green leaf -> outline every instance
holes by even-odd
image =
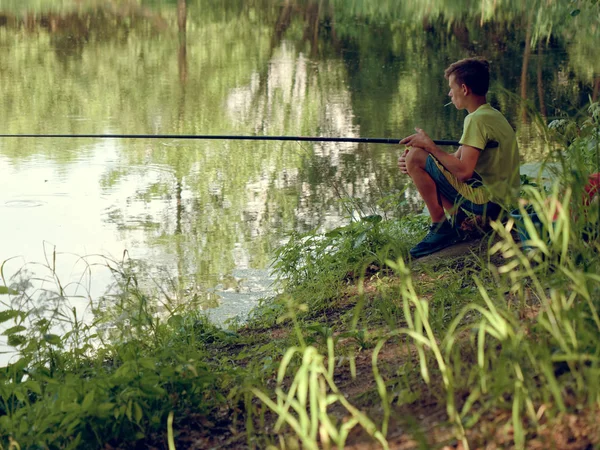
[[[89,391],[86,395],[81,405],[83,410],[85,411],[89,410],[92,405],[94,400],[94,396],[95,392],[93,391]]]
[[[580,9],[576,9],[571,11],[570,15],[574,17],[580,14]]]
[[[69,421],[68,425],[65,431],[66,431],[67,435],[71,435],[74,434],[75,429],[81,424],[81,420],[79,419],[74,419],[70,421]]]
[[[77,449],[80,448],[80,445],[82,437],[82,433],[80,432],[79,432],[74,439],[72,439],[66,447],[63,447],[67,450]]]
[[[18,317],[22,314],[20,311],[16,310],[7,310],[5,311],[0,311],[0,323],[3,323],[11,319]]]
[[[134,413],[134,419],[136,423],[140,423],[141,420],[143,416],[143,414],[141,406],[136,402],[133,403]]]
[[[5,335],[9,336],[26,330],[26,327],[25,327],[21,325],[17,325],[17,326],[12,327],[4,331],[2,334]]]
[[[156,384],[156,380],[149,380],[148,377],[144,377],[140,382],[140,387],[143,392],[147,394],[158,396],[162,396],[166,394],[165,390]]]
[[[355,242],[354,243],[353,248],[356,249],[360,247],[366,240],[367,238],[367,234],[366,232],[362,232],[357,238]]]
[[[115,407],[115,403],[106,402],[108,403],[103,403],[98,406],[97,411],[98,415],[102,417],[103,416],[108,416],[113,410],[114,409],[115,414],[115,418],[118,418],[118,411]]]
[[[8,345],[15,347],[19,346],[23,344],[27,341],[26,337],[22,335],[17,335],[13,334],[8,337]]]
[[[135,377],[136,373],[133,367],[131,362],[125,362],[122,366],[118,368],[114,375],[114,376],[118,378],[120,377],[127,378]]]
[[[126,415],[130,422],[131,421],[132,421],[132,413],[133,403],[131,399],[128,402],[126,411]]]
[[[183,325],[184,321],[183,317],[180,315],[173,315],[167,320],[167,324],[172,327],[175,328],[179,328]]]
[[[53,334],[45,334],[44,336],[44,340],[49,343],[49,344],[58,346],[61,345],[61,340],[60,336]]]
[[[10,417],[6,415],[2,415],[4,416],[0,416],[0,429],[1,429],[6,432],[8,430],[14,429],[12,421]]]
[[[19,360],[12,364],[8,366],[8,369],[14,372],[15,373],[23,371],[26,368],[30,361],[28,358],[20,358]]]
[[[125,415],[125,405],[122,405],[121,407],[115,408],[113,414],[115,419],[118,419]]]
[[[32,392],[37,394],[40,395],[42,394],[41,386],[37,381],[31,380],[29,380],[22,384]]]
[[[341,228],[337,228],[325,233],[325,235],[326,237],[331,238],[337,237],[342,235],[342,231]]]
[[[152,370],[156,370],[156,360],[153,358],[142,358],[138,360],[139,365],[144,368]]]
[[[362,218],[362,221],[365,222],[374,223],[372,224],[380,223],[383,219],[382,215],[374,214],[372,215],[366,216]]]
[[[22,420],[18,423],[18,427],[17,429],[20,434],[24,435],[29,431],[30,425],[28,421],[26,420]]]
[[[25,403],[27,397],[24,391],[20,388],[13,390],[12,392],[16,399],[20,401],[19,402]]]
[[[19,293],[19,292],[9,288],[5,286],[0,286],[0,295],[8,295],[6,294],[14,295],[18,295]]]

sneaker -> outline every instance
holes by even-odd
[[[430,226],[430,230],[423,240],[410,250],[410,255],[414,258],[419,258],[434,253],[459,242],[463,239],[459,230],[451,226],[449,222],[445,221],[441,223],[434,223]]]

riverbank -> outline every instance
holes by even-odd
[[[111,267],[120,280],[119,295],[93,304],[94,322],[82,322],[60,291],[46,294],[45,304],[32,305],[19,290],[0,292],[10,307],[0,313],[9,344],[18,349],[20,355],[0,370],[0,433],[3,446],[10,448],[170,449],[195,448],[391,448],[477,448],[588,449],[600,445],[598,420],[600,357],[600,274],[599,205],[584,197],[587,170],[594,167],[590,148],[597,151],[598,115],[592,115],[594,135],[574,140],[567,152],[573,164],[549,191],[530,183],[523,187],[520,224],[512,217],[493,223],[483,238],[458,253],[447,252],[416,261],[409,260],[408,251],[426,233],[428,218],[415,215],[387,221],[374,214],[329,232],[295,235],[278,250],[273,268],[281,284],[281,295],[263,301],[245,322],[223,329],[209,322],[201,312],[169,309],[167,299],[149,297],[139,286],[132,268]]]
[[[333,443],[342,436],[344,424],[359,422],[350,429],[343,448],[467,448],[538,448],[577,449],[590,448],[600,443],[596,391],[584,380],[595,372],[584,354],[572,354],[568,362],[558,357],[563,326],[572,320],[561,316],[556,305],[545,311],[551,302],[575,287],[564,277],[560,281],[537,276],[517,289],[500,292],[502,274],[511,258],[493,252],[479,240],[463,255],[434,259],[407,267],[371,273],[356,283],[346,280],[332,298],[298,304],[290,299],[305,294],[302,288],[289,298],[281,297],[267,304],[249,324],[237,330],[237,342],[225,345],[218,353],[258,377],[244,382],[254,395],[239,412],[242,416],[217,433],[212,429],[178,431],[202,448],[266,448],[268,442],[281,448],[281,438],[288,447],[324,448],[324,435]],[[309,413],[326,391],[328,395],[327,418]],[[575,318],[586,309],[582,303],[573,302],[562,313]],[[580,322],[574,338],[582,344],[591,337]],[[553,316],[560,321],[555,328],[546,321]],[[259,401],[261,392],[274,403]],[[296,348],[297,354],[292,359],[289,348]],[[495,243],[514,245],[512,239]],[[312,290],[311,299],[316,300],[319,292]],[[597,279],[592,290],[598,293]],[[555,269],[547,275],[557,277]],[[278,417],[282,426],[276,430]]]
[[[561,251],[564,233],[544,237],[528,254],[513,238],[511,223],[494,225],[494,241],[481,240],[462,254],[405,265],[402,259],[357,258],[369,254],[370,245],[398,237],[407,246],[419,238],[420,218],[401,221],[379,221],[373,218],[348,226],[307,247],[307,236],[302,237],[304,251],[295,254],[310,264],[311,248],[327,265],[308,269],[286,288],[284,294],[264,302],[246,324],[230,331],[217,328],[199,314],[172,315],[165,320],[156,318],[147,299],[130,284],[113,319],[127,309],[130,313],[101,336],[84,325],[61,337],[44,333],[47,323],[37,322],[28,329],[14,328],[9,334],[21,348],[22,359],[2,370],[3,383],[0,424],[6,445],[12,437],[24,448],[232,448],[336,448],[485,448],[589,448],[600,444],[597,409],[600,392],[597,385],[600,322],[597,313],[600,288],[598,243],[570,240],[567,259]],[[293,239],[279,256],[285,261],[294,245]],[[330,265],[320,246],[324,246],[339,266]],[[2,318],[21,319],[17,312],[4,312]],[[388,247],[386,257],[403,249]],[[545,211],[550,221],[555,211]]]

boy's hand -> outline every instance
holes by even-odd
[[[405,138],[400,141],[400,143],[408,146],[421,148],[426,151],[430,153],[436,147],[433,141],[423,130],[419,128],[414,129],[418,132]]]
[[[410,149],[406,148],[403,153],[398,159],[398,166],[402,174],[408,174],[406,163],[406,157]]]

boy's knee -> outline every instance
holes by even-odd
[[[422,149],[414,147],[415,148],[411,148],[406,156],[406,161],[407,169],[409,173],[416,169],[424,169],[426,164],[427,156],[428,158],[429,153]]]

